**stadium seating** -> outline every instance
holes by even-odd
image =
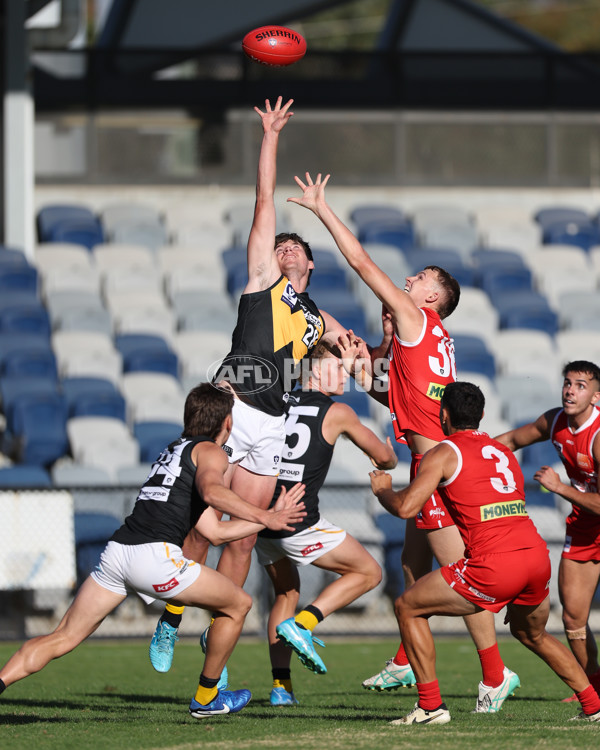
[[[0,307],[0,332],[20,332],[24,334],[36,334],[50,336],[51,327],[47,310],[40,302],[32,301],[31,303],[23,302],[4,307]]]
[[[32,393],[27,396],[23,395],[14,400],[10,427],[15,446],[11,452],[18,455],[20,463],[41,465],[48,467],[55,461],[69,452],[69,447],[66,430],[67,408],[64,397],[57,393]]]
[[[20,250],[16,248],[11,248],[0,244],[0,267],[17,266],[27,266],[29,263],[24,253]]]
[[[353,207],[350,211],[349,217],[358,231],[363,225],[375,223],[379,221],[403,221],[406,217],[405,213],[397,206],[389,204],[372,204],[360,204]]]
[[[494,356],[488,349],[484,340],[478,336],[467,334],[454,334],[455,354],[455,358],[457,373],[464,371],[479,373],[484,375],[493,380],[496,370]]]
[[[53,204],[41,207],[38,211],[36,219],[38,237],[38,241],[41,243],[56,241],[53,237],[54,232],[57,226],[66,221],[79,221],[91,225],[95,225],[96,217],[92,210],[87,206],[72,204]]]
[[[589,221],[591,217],[584,209],[578,207],[562,206],[549,206],[538,209],[533,215],[534,220],[543,228],[560,223]]]
[[[402,250],[409,250],[416,245],[416,239],[412,223],[408,219],[397,221],[377,221],[371,224],[363,225],[359,233],[358,238],[361,243],[374,243],[391,245]]]
[[[586,221],[569,221],[565,223],[553,224],[544,228],[543,233],[544,243],[551,245],[555,244],[568,245],[572,245],[587,251],[592,247],[600,244],[600,230],[597,225],[588,220]]]
[[[53,484],[50,474],[43,466],[35,465],[13,465],[15,466],[0,467],[0,488],[11,489],[31,488],[40,489],[42,488],[47,489],[51,488]]]
[[[13,292],[18,291],[28,291],[36,295],[38,291],[38,272],[36,268],[30,265],[14,264],[7,264],[5,265],[0,265],[0,295],[7,291]]]
[[[74,529],[76,556],[77,584],[81,584],[98,564],[102,552],[113,533],[121,526],[122,520],[108,513],[88,512],[79,511],[74,514]]]
[[[149,421],[137,422],[133,425],[133,433],[139,444],[140,448],[140,461],[149,463],[154,462],[169,444],[180,437],[183,427],[183,422]]]

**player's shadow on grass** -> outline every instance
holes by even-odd
[[[109,691],[105,692],[87,693],[85,695],[91,698],[100,698],[104,700],[109,699],[116,699],[130,704],[137,703],[160,704],[172,704],[178,700],[171,695],[126,694],[116,691]],[[187,699],[181,698],[182,702],[189,701],[189,696]]]
[[[24,710],[28,712],[26,715],[21,714],[17,715],[13,714],[7,715],[0,714],[0,725],[25,725],[43,722],[54,723],[71,723],[75,720],[69,716],[58,717],[56,716],[44,716],[37,713],[41,710],[64,710],[81,711],[82,707],[81,702],[49,700],[11,699],[3,698],[1,702],[1,707],[10,708],[20,712]]]

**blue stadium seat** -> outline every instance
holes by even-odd
[[[122,524],[122,520],[108,513],[86,512],[79,511],[74,513],[74,530],[76,554],[77,584],[82,583],[97,565],[107,542],[113,534]]]
[[[45,348],[38,347],[14,349],[6,354],[3,358],[2,367],[2,375],[10,377],[42,377],[57,382],[58,376],[56,358],[52,350],[49,346]]]
[[[42,466],[34,465],[14,465],[12,466],[0,468],[0,487],[4,489],[41,488],[52,488],[52,483],[49,472]]]
[[[406,217],[404,213],[400,208],[393,205],[385,204],[365,204],[355,206],[350,212],[350,218],[357,228],[369,224],[389,221],[402,222],[406,221]]]
[[[52,352],[50,340],[45,334],[25,333],[11,331],[7,332],[0,332],[0,374],[3,373],[4,362],[8,356],[14,352],[31,352],[35,351],[48,352]]]
[[[358,390],[353,381],[352,382],[348,381],[348,389],[341,395],[337,395],[333,396],[334,400],[348,405],[356,412],[359,417],[369,417],[371,416],[370,412],[369,397],[364,391]]]
[[[48,313],[44,306],[39,303],[33,302],[29,304],[25,303],[0,308],[0,332],[18,332],[45,335],[49,338],[51,331],[51,327]]]
[[[544,229],[543,236],[543,240],[544,244],[549,245],[557,244],[564,245],[572,245],[581,248],[587,252],[590,248],[600,244],[600,228],[589,220],[576,222],[572,221],[565,223],[552,224]]]
[[[526,493],[525,491],[526,506],[532,506],[532,505],[551,508],[556,508],[555,497],[553,493],[543,490],[536,481],[532,484],[528,484],[526,479]]]
[[[546,465],[553,466],[560,461],[556,450],[550,440],[532,444],[521,449],[519,459],[520,463],[526,482],[531,482],[534,474],[541,466]]]
[[[563,206],[550,206],[538,210],[534,215],[535,221],[543,228],[559,222],[565,223],[571,221],[586,221],[590,219],[590,215],[585,210],[573,207]]]
[[[332,268],[340,268],[345,269],[343,257],[340,253],[331,250],[319,248],[311,248],[313,259],[315,266],[315,271],[319,273],[324,270]]]
[[[66,402],[62,394],[31,394],[18,398],[13,405],[12,422],[12,434],[17,443],[20,463],[42,465],[47,467],[59,458],[69,453],[69,443],[66,430],[67,410]]]
[[[13,422],[12,423],[14,404],[23,396],[42,394],[59,395],[59,389],[57,381],[44,377],[24,376],[4,376],[0,378],[0,393],[2,401],[2,409],[6,418],[8,431],[12,430]]]
[[[66,220],[77,220],[87,222],[92,222],[96,217],[92,210],[86,206],[73,204],[52,204],[41,208],[38,212],[36,220],[38,233],[38,239],[40,243],[51,241],[51,233],[53,228],[59,223]]]
[[[30,305],[41,306],[41,301],[37,292],[29,289],[27,290],[4,290],[0,296],[0,310],[10,307],[16,307],[24,305]]]
[[[171,375],[177,379],[179,376],[179,364],[177,355],[172,350],[158,350],[150,348],[148,349],[137,349],[124,356],[123,361],[123,373],[138,372],[152,372],[165,373]]]
[[[397,221],[376,221],[370,224],[363,225],[358,233],[358,238],[361,243],[381,243],[395,246],[405,251],[412,249],[416,243],[415,232],[411,221],[407,219]]]
[[[453,336],[455,347],[455,359],[459,380],[461,372],[475,372],[483,374],[492,379],[495,377],[496,371],[495,360],[493,354],[488,349],[484,340],[476,335],[462,334],[458,334]]]
[[[525,261],[520,253],[512,250],[480,248],[472,252],[471,257],[474,265],[475,273],[475,284],[482,288],[482,278],[484,273],[492,273],[489,269],[493,269],[493,272],[499,272],[516,268],[526,267]]]
[[[115,348],[125,357],[138,350],[151,351],[171,351],[167,342],[161,335],[145,334],[117,334],[114,338]]]
[[[539,305],[533,302],[524,302],[519,306],[500,314],[500,328],[505,329],[513,328],[526,329],[533,329],[543,331],[553,336],[559,331],[559,322],[558,315],[548,306]]]
[[[37,269],[29,265],[0,265],[0,293],[22,291],[37,294],[38,288],[38,274]]]
[[[91,250],[96,245],[105,243],[105,239],[101,223],[95,216],[91,219],[65,219],[53,225],[49,233],[48,242],[58,242],[71,243],[81,245]]]
[[[30,265],[24,253],[20,250],[0,245],[0,267],[13,267],[28,266]]]
[[[406,521],[388,513],[379,513],[373,517],[376,527],[383,532],[384,537],[383,541],[384,565],[385,575],[384,588],[385,592],[393,601],[404,592],[404,579],[402,571],[402,554],[405,536]]]
[[[64,378],[61,383],[61,390],[66,399],[69,417],[78,416],[110,416],[126,422],[126,401],[113,382],[103,378],[85,377]]]
[[[103,416],[115,418],[125,422],[127,417],[127,406],[124,398],[119,392],[103,392],[91,393],[80,393],[73,401],[69,413],[69,417],[86,416]]]
[[[181,436],[182,428],[182,424],[173,422],[153,421],[135,423],[133,427],[133,433],[139,444],[140,448],[140,462],[154,462],[165,448],[172,442]]]
[[[319,266],[310,277],[309,286],[307,291],[311,294],[313,290],[331,290],[335,289],[348,290],[348,278],[345,270],[340,266],[335,266],[323,267]]]
[[[368,326],[365,312],[360,302],[348,290],[338,290],[316,289],[311,293],[311,297],[319,307],[333,317],[347,329],[351,329],[359,336],[368,341],[372,338]]]
[[[496,308],[506,294],[519,291],[532,292],[532,272],[526,267],[521,267],[515,266],[510,268],[502,269],[492,267],[482,271],[479,278],[479,282],[482,289],[487,293]]]

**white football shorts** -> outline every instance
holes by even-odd
[[[201,571],[201,565],[183,556],[181,548],[176,545],[164,542],[155,542],[136,545],[125,545],[110,540],[101,555],[99,565],[89,574],[101,586],[117,594],[126,595],[135,591],[147,604],[157,599],[167,600],[175,597],[196,581]]]
[[[233,419],[233,428],[231,434],[223,448],[228,456],[229,463],[238,463],[246,469],[257,474],[267,476],[278,476],[280,459],[285,441],[285,415],[275,416],[266,414],[236,398],[234,402],[232,415]]]
[[[277,562],[281,558],[287,557],[298,566],[302,566],[310,564],[326,553],[334,549],[343,542],[346,536],[346,531],[334,525],[321,516],[317,524],[290,536],[281,538],[270,538],[259,535],[255,545],[258,561],[262,566]]]

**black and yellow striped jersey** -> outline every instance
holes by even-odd
[[[299,363],[314,347],[324,333],[325,324],[317,306],[305,292],[297,293],[288,278],[282,275],[271,287],[265,290],[242,295],[239,302],[237,323],[232,336],[232,347],[213,380],[227,380],[243,399],[267,414],[279,416],[284,413],[284,395],[292,389],[297,379]]]

